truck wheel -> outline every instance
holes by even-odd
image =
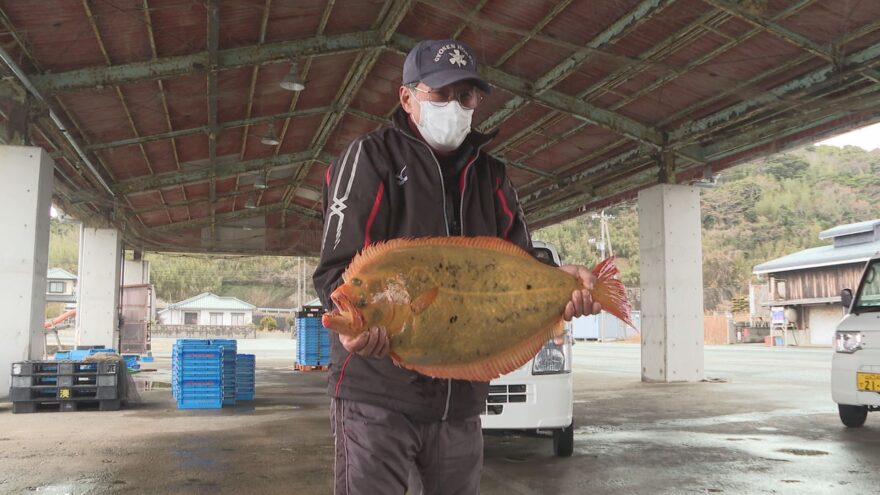
[[[868,410],[866,406],[859,406],[839,404],[838,406],[839,410],[839,416],[843,424],[848,427],[854,428],[863,426],[866,420]]]
[[[574,424],[573,423],[567,427],[553,431],[553,445],[554,455],[561,457],[569,457],[573,454],[574,431]]]

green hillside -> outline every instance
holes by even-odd
[[[823,244],[818,238],[819,231],[841,224],[880,218],[880,151],[868,152],[856,147],[810,147],[756,161],[723,172],[718,188],[704,190],[702,196],[705,303],[706,309],[726,309],[732,297],[747,294],[752,266],[787,253]],[[171,303],[204,291],[237,297],[261,307],[292,307],[297,305],[298,259],[282,257],[211,257],[199,255],[148,253],[145,258],[152,262],[152,278],[158,297]],[[637,206],[635,200],[605,210],[614,217],[610,222],[611,245],[627,287],[638,287],[639,249]],[[600,255],[586,240],[599,237],[599,221],[586,216],[533,232],[534,238],[555,244],[566,262],[593,265]],[[76,273],[78,226],[53,222],[49,264]],[[306,258],[307,301],[316,296],[310,282],[316,259]]]
[[[809,146],[799,150],[762,159],[725,171],[717,188],[702,191],[702,218],[703,266],[706,309],[726,309],[732,297],[747,294],[752,267],[765,261],[803,249],[825,244],[817,238],[820,231],[837,225],[880,218],[880,151],[867,152],[856,147]],[[627,287],[638,287],[639,249],[637,203],[632,201],[605,210],[616,218],[610,220],[611,243]],[[586,216],[536,231],[532,237],[559,245],[561,255],[566,262],[594,265],[600,256],[585,240],[590,237],[599,237],[598,221]]]

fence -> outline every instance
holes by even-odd
[[[258,329],[254,326],[226,326],[204,325],[156,325],[150,328],[152,337],[191,338],[256,338]],[[279,332],[280,336],[284,332]]]

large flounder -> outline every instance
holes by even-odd
[[[512,243],[493,237],[442,237],[438,238],[399,239],[373,244],[355,257],[343,276],[344,283],[330,295],[336,309],[323,316],[323,325],[340,334],[353,337],[375,326],[384,326],[389,336],[391,357],[396,364],[432,377],[487,381],[516,369],[533,357],[547,340],[563,333],[563,313],[573,291],[583,287],[579,279],[559,269],[543,264]],[[629,323],[629,305],[622,283],[616,279],[617,270],[609,258],[593,269],[599,280],[590,295],[608,311]]]

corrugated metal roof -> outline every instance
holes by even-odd
[[[176,303],[171,304],[162,311],[173,309],[210,310],[254,310],[255,306],[234,297],[221,297],[209,292],[207,292]]]
[[[753,273],[758,274],[797,270],[825,266],[841,265],[866,261],[880,251],[880,241],[858,244],[836,248],[830,245],[807,249],[754,266]]]
[[[77,280],[77,276],[74,275],[61,268],[50,268],[47,272],[47,279],[60,280]]]
[[[44,1],[0,0],[0,74],[5,84],[39,101],[40,112],[29,112],[17,97],[0,98],[0,123],[55,159],[53,196],[57,206],[78,219],[107,222],[123,230],[126,243],[158,251],[315,255],[323,236],[321,194],[328,168],[356,137],[383,125],[398,106],[401,71],[407,51],[421,39],[454,37],[469,44],[492,91],[473,115],[474,127],[499,134],[483,148],[504,162],[531,228],[539,228],[629,199],[662,180],[684,184],[754,158],[775,153],[880,120],[880,2],[843,0],[613,0],[458,0],[325,0],[305,1],[238,0]],[[307,88],[291,93],[278,85],[294,65]],[[281,143],[262,144],[270,128]]]
[[[823,240],[836,237],[872,231],[876,229],[880,224],[880,218],[872,220],[861,222],[838,226],[820,232],[819,238]]]

